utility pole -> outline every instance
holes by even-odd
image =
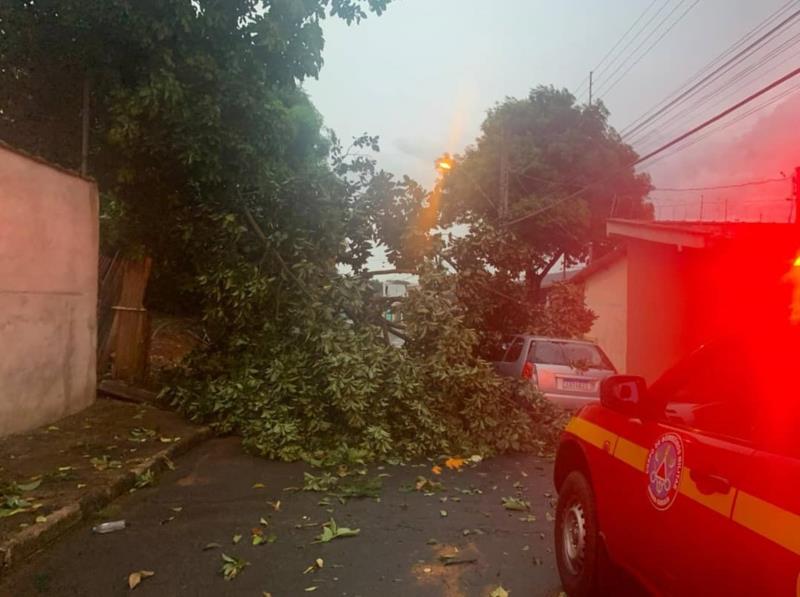
[[[499,183],[500,203],[499,213],[501,222],[504,222],[508,216],[509,175],[508,158],[508,153],[506,139],[506,130],[505,125],[502,125],[501,134],[500,161],[500,179]]]
[[[589,95],[588,104],[591,108],[592,103],[593,87],[593,71],[590,71],[589,78]]]
[[[83,89],[82,116],[82,131],[80,174],[87,177],[88,171],[88,163],[90,120],[90,82],[88,74],[84,76]]]
[[[798,216],[798,208],[800,208],[800,166],[795,168],[795,173],[793,179],[793,195],[794,217],[794,223],[800,223],[800,219]]]

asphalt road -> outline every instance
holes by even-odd
[[[553,507],[552,462],[529,456],[509,456],[488,460],[457,472],[444,469],[439,477],[431,473],[431,465],[370,467],[369,476],[383,475],[380,498],[347,499],[345,504],[322,493],[285,490],[302,486],[304,471],[319,473],[302,464],[274,462],[244,454],[236,437],[209,441],[177,461],[175,470],[164,474],[155,488],[142,489],[113,503],[100,518],[128,520],[128,529],[107,535],[92,534],[90,524],[79,528],[1,581],[0,595],[109,596],[132,594],[127,584],[128,574],[141,569],[156,572],[133,591],[136,596],[210,596],[235,595],[284,597],[305,595],[366,597],[419,596],[465,597],[486,596],[500,585],[513,597],[554,596],[560,592],[552,545]],[[340,527],[361,529],[357,536],[315,545],[323,523],[332,517]],[[223,553],[250,562],[235,579],[225,580],[220,571]],[[409,489],[420,475],[443,483],[444,491],[431,495]],[[518,497],[530,503],[530,512],[510,511],[502,506],[503,497]],[[276,541],[255,546],[251,542],[253,528]],[[452,556],[461,563],[445,565],[440,556]],[[320,557],[324,567],[305,572]],[[239,533],[243,538],[235,546],[232,538]],[[204,551],[209,542],[220,544]]]

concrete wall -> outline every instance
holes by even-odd
[[[627,257],[621,257],[607,268],[591,275],[584,283],[584,296],[586,305],[596,314],[597,318],[586,338],[598,343],[620,373],[625,373],[627,365],[627,302],[628,268]]]
[[[697,250],[687,248],[680,251],[676,246],[635,240],[628,242],[628,315],[626,373],[644,376],[650,384],[669,367],[685,355],[691,342],[687,338],[690,331],[687,326],[690,295],[686,273],[687,263],[693,259]]]
[[[98,199],[96,186],[91,182],[51,167],[0,146],[0,315],[0,436],[25,431],[81,410],[92,403],[95,396],[96,318],[98,250]]]

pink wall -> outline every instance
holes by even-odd
[[[0,436],[25,431],[78,411],[92,403],[95,396],[95,376],[98,233],[98,198],[95,183],[61,171],[0,146],[0,301]]]

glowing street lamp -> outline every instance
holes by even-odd
[[[452,170],[454,166],[453,160],[450,154],[445,154],[436,160],[436,170],[443,174],[448,172]]]

